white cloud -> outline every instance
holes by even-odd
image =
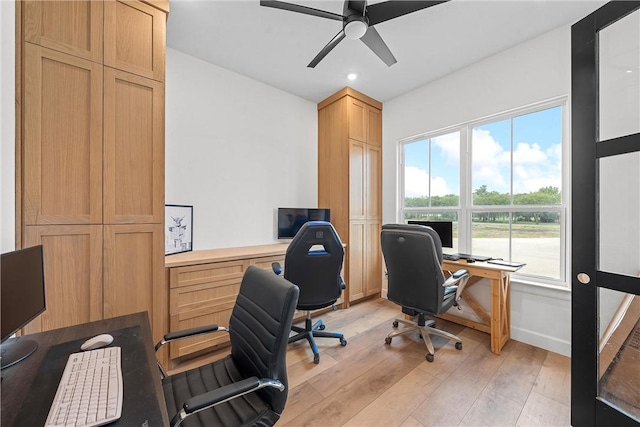
[[[477,128],[473,130],[473,179],[474,185],[487,185],[488,189],[503,192],[509,190],[509,174],[510,152],[505,150],[491,135],[490,131]]]
[[[428,194],[428,186],[429,178],[428,173],[424,170],[414,166],[407,166],[405,169],[405,197],[420,197]]]
[[[521,142],[517,144],[516,148],[513,154],[513,159],[514,165],[524,164],[528,164],[547,163],[547,155],[541,149],[539,145],[535,143],[531,145],[530,144]]]
[[[460,164],[460,132],[454,132],[454,133],[443,135],[432,139],[432,145],[440,149],[441,156],[445,161],[446,164],[458,168]]]
[[[407,166],[405,169],[405,197],[418,197],[427,196],[429,193],[429,187],[428,185],[430,177],[426,170],[413,166]],[[441,196],[450,194],[447,183],[445,178],[441,177],[433,177],[431,180],[431,196]]]

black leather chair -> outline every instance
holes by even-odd
[[[156,351],[164,344],[179,339],[207,333],[229,331],[232,352],[224,358],[204,366],[168,377],[159,362],[166,403],[172,426],[183,425],[187,427],[210,426],[271,426],[278,420],[285,406],[287,395],[286,350],[293,317],[299,294],[298,287],[283,279],[255,266],[250,266],[243,277],[239,293],[231,315],[228,329],[217,325],[195,328],[180,332],[169,333],[156,346]]]
[[[314,337],[338,338],[342,347],[348,343],[341,333],[323,331],[326,327],[321,319],[312,324],[311,311],[331,306],[335,304],[345,286],[341,274],[344,256],[344,247],[335,229],[331,223],[323,221],[309,221],[304,224],[295,236],[286,251],[285,260],[284,278],[297,285],[301,289],[297,309],[306,311],[305,327],[293,326],[292,330],[297,333],[289,338],[289,343],[305,339],[310,343],[314,356],[314,363],[319,363],[320,358],[318,349]],[[274,266],[276,273],[278,268]]]
[[[436,321],[424,319],[426,315],[434,316],[444,312],[457,303],[469,277],[467,270],[461,268],[446,280],[442,268],[442,248],[439,236],[431,227],[419,225],[395,224],[384,224],[381,233],[381,245],[388,277],[388,299],[402,307],[402,312],[414,317],[415,321],[408,321],[404,319],[397,319],[392,323],[395,329],[385,339],[386,344],[390,344],[393,337],[418,331],[427,348],[427,360],[433,363],[435,351],[429,335],[441,336],[456,341],[455,348],[462,350],[462,343],[459,337],[434,327]],[[399,324],[407,325],[407,328],[397,329]]]

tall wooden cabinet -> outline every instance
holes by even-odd
[[[165,31],[168,8],[168,1],[95,1],[25,1],[17,3],[21,33],[17,57],[21,59],[17,98],[21,100],[17,148],[19,177],[17,182],[19,242],[21,247],[44,245],[47,311],[28,326],[27,331],[46,330],[141,311],[148,311],[155,339],[163,333],[164,209],[164,105]]]
[[[350,88],[345,88],[318,104],[318,206],[331,208],[331,219],[346,247],[346,277],[348,301],[352,302],[380,293],[382,261],[380,246],[381,212],[381,187],[382,103]]]

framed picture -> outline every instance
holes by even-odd
[[[165,255],[187,252],[192,250],[193,228],[193,206],[179,205],[171,205],[167,204],[165,207]]]

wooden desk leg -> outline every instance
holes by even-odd
[[[501,279],[491,279],[491,349],[492,353],[499,355],[503,346],[510,338],[510,284],[508,275],[503,275]]]

